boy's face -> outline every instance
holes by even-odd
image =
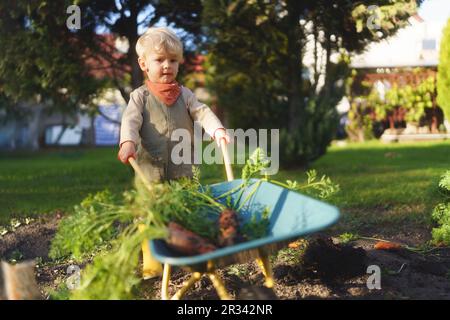
[[[147,55],[145,60],[139,57],[139,64],[142,70],[146,72],[149,80],[155,83],[170,83],[174,81],[177,75],[179,66],[179,62],[176,57],[169,54],[165,52],[158,53],[153,51]]]

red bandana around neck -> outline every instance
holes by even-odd
[[[152,81],[146,79],[146,85],[149,90],[162,102],[168,106],[170,106],[174,104],[178,98],[181,92],[181,89],[179,85],[176,81],[167,84],[150,82]]]

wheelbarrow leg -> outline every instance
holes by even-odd
[[[164,300],[169,300],[169,296],[168,291],[169,284],[171,272],[171,267],[169,264],[165,263],[164,266],[162,282],[161,295],[161,299]]]
[[[201,278],[202,274],[198,272],[194,272],[191,276],[189,280],[188,280],[183,283],[183,287],[179,289],[176,293],[171,299],[172,300],[180,300],[191,287]]]
[[[259,258],[256,259],[257,264],[259,265],[262,270],[263,274],[265,277],[265,286],[268,288],[273,288],[274,284],[274,281],[272,272],[272,268],[270,263],[269,256],[265,253],[261,251],[259,251]]]
[[[146,239],[142,242],[141,246],[143,257],[143,278],[144,280],[152,278],[161,276],[162,272],[162,267],[161,263],[156,260],[153,256],[151,252],[148,239]],[[138,228],[140,232],[144,232],[146,227],[144,224],[138,224]]]
[[[203,274],[207,274],[216,290],[221,300],[231,300],[230,296],[227,291],[222,281],[215,271],[215,267],[213,261],[208,261],[207,266],[207,270],[205,273],[197,272],[193,272],[189,280],[184,282],[182,288],[180,288],[172,298],[172,300],[177,300],[181,299],[190,288],[199,280],[200,280]],[[167,264],[165,264],[163,279],[163,287],[165,283],[165,273]],[[165,294],[162,298],[169,296]],[[166,284],[168,286],[168,280]]]
[[[217,274],[215,271],[210,271],[209,270],[208,275],[219,296],[221,300],[231,300],[231,298],[228,293],[221,279]]]

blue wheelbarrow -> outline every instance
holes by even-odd
[[[151,240],[149,248],[152,255],[155,259],[164,265],[163,272],[161,295],[162,299],[181,299],[188,290],[204,275],[208,276],[221,299],[231,299],[216,271],[219,268],[238,263],[245,263],[251,260],[255,260],[262,270],[265,280],[265,287],[272,288],[274,284],[269,256],[284,247],[294,239],[322,230],[337,222],[340,214],[338,208],[326,203],[287,189],[263,180],[253,179],[245,188],[243,196],[238,197],[237,193],[231,193],[232,201],[239,205],[239,199],[246,199],[246,195],[253,193],[252,197],[244,205],[240,211],[241,223],[245,223],[254,216],[260,217],[261,213],[265,208],[269,207],[269,228],[267,236],[257,239],[218,249],[209,253],[192,256],[183,256],[168,247],[164,240]],[[209,187],[213,197],[218,198],[241,184],[241,179],[234,180],[226,146],[223,142],[222,150],[228,181],[211,185]],[[193,274],[173,296],[169,297],[169,285],[172,266],[179,266]],[[132,165],[138,174],[139,169],[133,160]]]

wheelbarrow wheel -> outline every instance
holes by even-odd
[[[251,287],[246,287],[242,289],[241,290],[237,296],[237,300],[278,300],[278,298],[273,290],[264,286],[249,286]]]

